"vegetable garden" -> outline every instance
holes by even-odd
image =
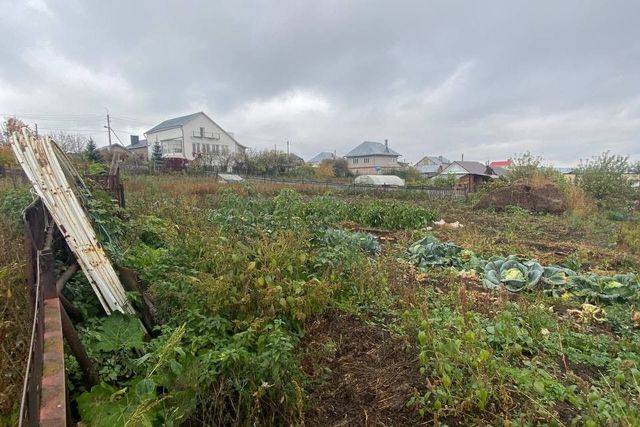
[[[71,355],[66,360],[74,416],[87,425],[433,425],[639,425],[640,335],[638,252],[619,241],[619,236],[637,225],[632,218],[622,224],[604,217],[585,221],[567,216],[535,215],[516,209],[508,212],[473,211],[463,202],[383,199],[362,195],[302,194],[286,187],[265,193],[250,185],[214,188],[210,191],[188,191],[188,178],[174,178],[181,191],[159,189],[150,176],[127,180],[127,210],[119,208],[95,188],[90,213],[113,264],[135,270],[145,295],[129,293],[133,302],[148,297],[160,326],[155,337],[145,335],[136,316],[105,315],[84,277],[77,274],[62,292],[83,314],[75,327],[98,372],[100,383],[89,389],[83,384],[79,367]],[[1,189],[2,229],[15,230],[21,208],[31,200],[26,189]],[[19,297],[20,259],[6,252],[0,267],[10,301]],[[441,218],[463,222],[465,228],[427,230]],[[10,395],[2,393],[1,409],[8,424],[15,410]],[[3,234],[3,244],[21,246],[20,234]],[[16,343],[22,338],[6,323],[1,333]],[[10,321],[14,326],[26,320],[15,314]],[[6,386],[16,395],[15,380]]]

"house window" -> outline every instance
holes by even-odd
[[[354,164],[358,164],[358,160],[359,159],[355,158],[353,160],[352,158],[352,163]]]
[[[222,154],[226,155],[227,154],[229,153],[229,147],[225,145],[223,146],[222,147]]]
[[[369,158],[365,158],[363,159],[363,163],[364,163],[368,164],[369,162]]]
[[[200,137],[204,137],[205,129],[204,127],[201,127],[199,128],[200,132]]]

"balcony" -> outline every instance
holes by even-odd
[[[220,133],[211,132],[207,132],[193,131],[192,137],[197,138],[210,139],[219,140],[220,138]]]

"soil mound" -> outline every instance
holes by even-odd
[[[550,182],[535,186],[530,185],[527,180],[518,180],[508,187],[497,189],[488,193],[482,197],[475,207],[479,209],[494,208],[492,209],[501,210],[508,206],[518,206],[531,212],[546,213],[561,213],[566,211],[567,207],[563,192],[559,187]]]
[[[303,359],[302,367],[313,383],[309,392],[310,402],[305,418],[305,426],[361,426],[372,425],[415,426],[424,424],[425,420],[420,418],[415,409],[406,407],[406,402],[415,394],[424,392],[426,388],[426,379],[420,375],[418,362],[415,352],[403,351],[404,343],[381,328],[369,325],[352,315],[330,311],[309,325],[303,343],[306,350]]]

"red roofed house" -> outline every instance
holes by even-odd
[[[513,165],[513,161],[511,160],[503,160],[501,161],[494,161],[489,163],[489,166],[492,167],[508,167]]]

